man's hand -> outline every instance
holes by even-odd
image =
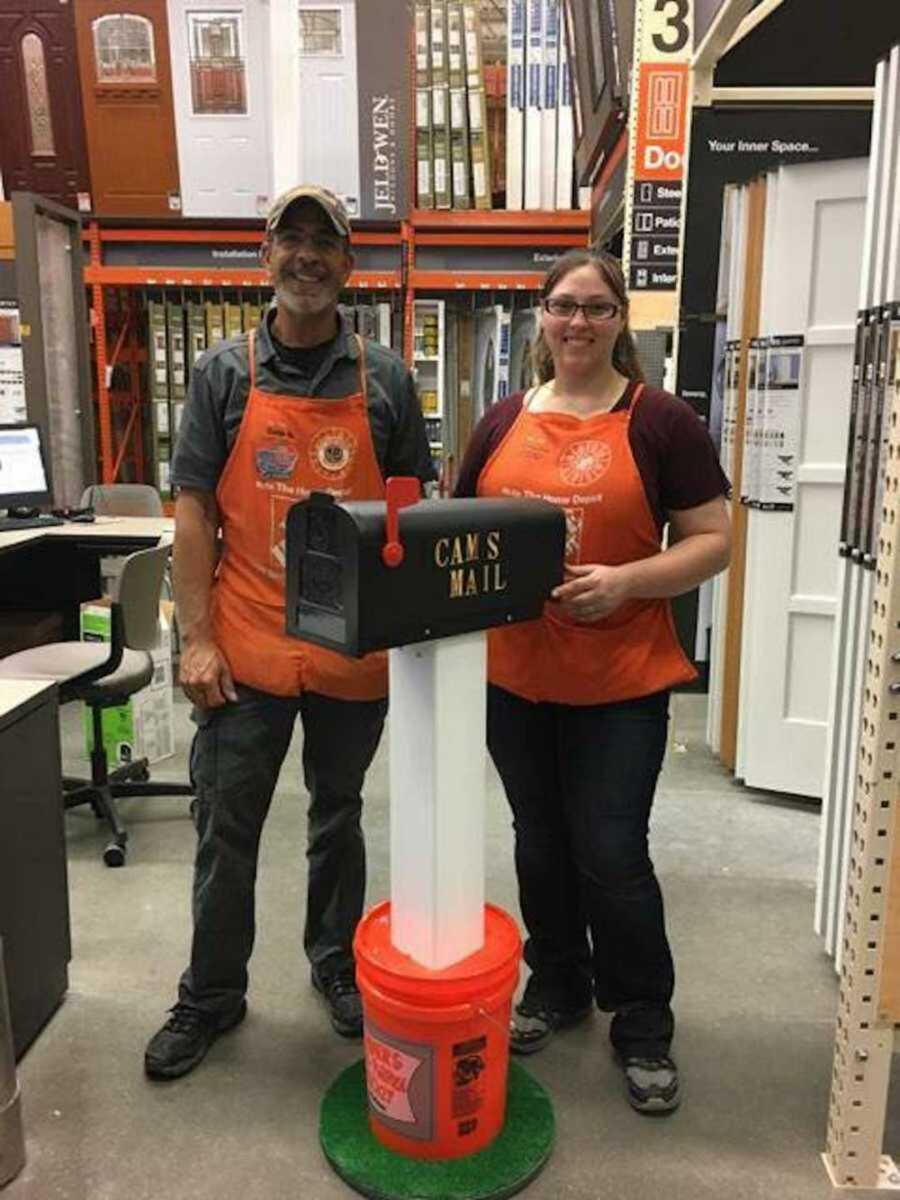
[[[238,698],[229,666],[223,654],[212,639],[190,639],[182,648],[180,663],[179,681],[187,697],[199,708],[217,708]]]
[[[607,616],[618,608],[629,598],[627,568],[592,564],[566,566],[566,581],[552,592],[552,599],[560,604],[566,616],[580,624],[590,624]]]

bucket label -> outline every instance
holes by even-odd
[[[487,1038],[483,1036],[456,1044],[452,1047],[453,1067],[452,1116],[459,1121],[458,1133],[462,1136],[472,1133],[478,1126],[477,1114],[484,1104],[487,1064]]]
[[[379,1029],[366,1020],[364,1043],[367,1086],[370,1111],[386,1126],[410,1138],[426,1141],[434,1137],[434,1049],[430,1044],[411,1042]]]

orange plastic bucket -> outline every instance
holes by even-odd
[[[394,947],[390,939],[390,902],[384,902],[367,913],[359,924],[354,941],[357,977],[364,1008],[366,1073],[371,1130],[380,1142],[390,1149],[416,1159],[447,1159],[469,1155],[485,1149],[501,1132],[505,1118],[511,1001],[518,980],[521,942],[517,927],[511,916],[493,905],[485,906],[485,944],[480,951],[441,971],[428,970]]]

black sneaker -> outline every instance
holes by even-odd
[[[678,1107],[680,1102],[679,1080],[677,1066],[669,1056],[662,1055],[657,1057],[617,1057],[617,1061],[624,1072],[629,1103],[638,1112],[649,1115],[670,1113]]]
[[[353,968],[348,968],[329,975],[320,975],[314,968],[311,973],[311,981],[314,988],[323,996],[333,1028],[340,1036],[348,1038],[361,1038],[363,1031],[362,1003]]]
[[[146,1049],[144,1063],[147,1076],[154,1079],[173,1079],[187,1074],[200,1063],[213,1043],[219,1036],[243,1021],[247,1010],[246,1001],[242,1001],[235,1013],[225,1019],[215,1017],[187,1005],[178,1003],[170,1010],[171,1015],[165,1024],[151,1039]]]
[[[572,1026],[584,1020],[592,1013],[592,1003],[577,1008],[563,1009],[551,1006],[538,997],[529,997],[527,991],[514,1011],[510,1027],[510,1051],[515,1054],[525,1055],[537,1052],[546,1046],[556,1031]]]

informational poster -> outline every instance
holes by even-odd
[[[757,447],[757,391],[758,365],[762,339],[750,339],[747,362],[747,383],[745,417],[743,465],[740,500],[742,504],[751,505],[755,497],[755,487]]]
[[[843,556],[849,555],[851,551],[853,486],[852,479],[856,439],[856,427],[859,419],[864,376],[867,339],[867,311],[862,309],[857,312],[854,363],[853,368],[845,475],[843,497],[839,553]]]
[[[873,565],[876,557],[873,551],[874,506],[880,458],[881,432],[887,376],[887,361],[890,350],[890,308],[883,309],[873,309],[872,328],[871,362],[867,366],[867,417],[864,442],[861,448],[861,480],[858,501],[858,556],[868,565]]]
[[[799,451],[800,421],[800,388],[804,338],[798,335],[768,337],[764,361],[758,365],[757,394],[762,390],[764,414],[758,456],[758,493],[756,499],[759,507],[769,511],[789,511],[793,509],[796,491],[796,474]]]
[[[692,49],[691,10],[687,3],[660,4],[657,0],[639,0],[640,36],[635,93],[636,106],[630,121],[629,156],[633,166],[633,187],[626,201],[625,265],[631,292],[675,292],[678,280],[678,252],[681,224]]]
[[[24,423],[27,419],[23,356],[21,344],[20,316],[18,307],[14,303],[0,301],[0,424]]]
[[[900,302],[883,307],[882,316],[876,404],[877,424],[877,437],[871,440],[870,453],[873,473],[871,502],[867,505],[868,525],[863,549],[865,561],[873,564],[877,561],[891,430],[887,414],[891,411],[895,395],[900,388]]]
[[[863,512],[864,496],[866,489],[866,473],[867,454],[870,443],[870,422],[874,405],[881,337],[880,308],[873,308],[866,311],[858,398],[851,457],[848,466],[848,478],[846,486],[849,491],[848,549],[851,556],[859,562],[863,556],[864,529]]]
[[[729,479],[733,481],[735,458],[735,441],[737,429],[737,417],[739,382],[740,340],[731,340],[726,343],[724,366],[724,395],[722,427],[720,449],[720,461],[724,472]]]

